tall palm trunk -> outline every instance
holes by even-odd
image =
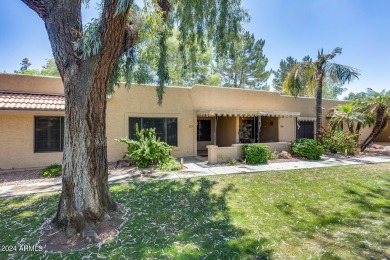
[[[316,138],[318,141],[321,131],[322,123],[321,125],[322,117],[322,96],[323,84],[323,80],[324,74],[322,66],[323,66],[323,63],[317,63],[316,66],[317,69],[316,74],[317,85],[316,96]]]
[[[376,113],[376,121],[373,129],[371,133],[363,142],[360,147],[361,149],[361,151],[363,151],[376,139],[386,126],[387,124],[388,118],[385,113],[386,107],[382,106],[379,106]]]

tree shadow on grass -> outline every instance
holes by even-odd
[[[386,179],[381,180],[380,185],[371,186],[360,182],[351,181],[349,186],[340,186],[342,193],[334,196],[340,196],[339,204],[329,208],[329,203],[323,205],[327,207],[321,208],[321,202],[314,204],[308,204],[304,206],[304,214],[311,217],[300,218],[295,214],[296,204],[282,201],[275,204],[275,207],[286,216],[296,225],[290,227],[299,236],[306,239],[310,239],[322,249],[323,253],[320,259],[342,259],[339,255],[343,251],[350,251],[351,254],[364,258],[379,259],[385,259],[390,258],[390,241],[388,232],[390,229],[390,179]]]
[[[185,259],[194,259],[203,258],[214,259],[249,258],[268,259],[271,252],[259,250],[262,244],[267,244],[268,240],[244,241],[240,240],[248,231],[232,226],[226,201],[227,194],[234,192],[234,185],[228,185],[215,193],[211,191],[216,182],[203,178],[201,179],[188,179],[184,181],[168,181],[130,184],[126,187],[115,193],[115,199],[126,206],[129,210],[127,223],[123,226],[117,239],[110,244],[102,248],[101,252],[115,248],[119,255],[130,255],[134,258],[153,258],[162,259],[166,258]]]
[[[115,259],[270,259],[271,252],[267,250],[262,250],[269,241],[263,237],[253,241],[244,236],[250,231],[235,227],[232,223],[227,204],[227,196],[234,192],[235,186],[231,184],[219,189],[213,189],[217,182],[203,178],[201,179],[188,179],[184,181],[170,181],[140,182],[117,185],[111,187],[114,200],[125,205],[128,210],[128,219],[122,227],[118,236],[101,246],[94,246],[85,250],[61,253],[30,252],[24,251],[0,252],[0,258],[4,257],[8,259],[37,258],[63,259],[65,257],[72,259],[79,259],[83,257],[87,259],[107,258]],[[32,246],[38,241],[40,225],[55,212],[58,201],[58,195],[27,196],[0,200],[2,218],[1,227],[3,232],[0,236],[0,244],[15,245],[28,245]]]

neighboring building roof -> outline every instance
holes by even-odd
[[[63,95],[42,94],[28,93],[4,92],[0,92],[0,110],[23,110],[46,111],[63,111],[65,107],[65,100]]]

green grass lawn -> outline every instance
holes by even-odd
[[[95,246],[87,250],[60,254],[37,252],[0,252],[0,259],[9,258],[17,259],[32,258],[77,259],[83,256],[92,259],[229,259],[288,259],[294,257],[300,259],[383,259],[390,254],[390,164],[376,164],[372,165],[255,173],[251,174],[230,175],[180,180],[132,183],[111,186],[112,194],[116,201],[123,203],[128,210],[128,219],[115,239],[100,247]],[[0,199],[0,246],[34,245],[38,239],[40,225],[55,212],[58,201],[58,194],[45,194],[4,199]]]

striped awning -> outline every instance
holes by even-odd
[[[211,117],[216,115],[219,116],[227,116],[232,117],[236,116],[245,117],[264,116],[277,117],[298,117],[300,114],[300,112],[278,111],[269,111],[249,110],[198,110],[197,113],[198,116],[207,117]]]
[[[316,121],[316,118],[314,117],[298,117],[297,120],[300,121],[312,122]]]
[[[285,118],[292,117],[298,117],[300,116],[300,112],[281,111],[260,111],[260,115],[262,116],[279,117]]]
[[[255,110],[198,110],[197,113],[198,116],[207,117],[212,117],[216,115],[219,116],[224,116],[233,117],[238,116],[243,117],[247,117],[260,116],[259,111]]]

